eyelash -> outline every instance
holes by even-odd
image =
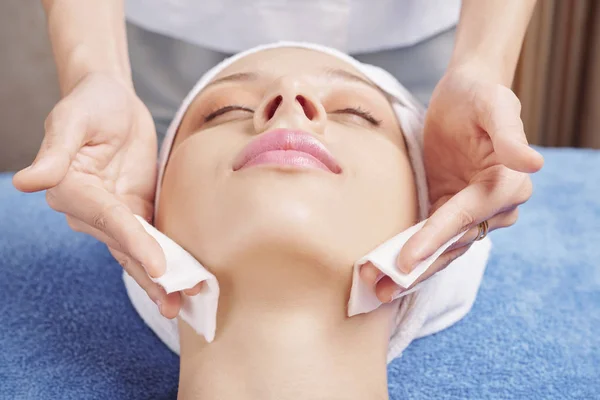
[[[227,105],[229,106],[222,107],[203,116],[203,119],[204,123],[210,122],[210,121],[219,116],[231,111],[240,110],[254,113],[254,110],[250,108],[240,105]]]
[[[359,106],[357,107],[350,107],[338,110],[333,111],[333,113],[338,114],[353,114],[358,116],[364,119],[368,122],[377,127],[381,125],[382,121],[374,117],[369,111],[365,110]],[[223,107],[209,113],[204,116],[203,119],[205,123],[209,122],[219,116],[231,111],[239,110],[244,111],[250,112],[254,112],[254,110],[248,107],[241,105],[230,105]]]
[[[359,106],[355,107],[351,107],[339,110],[334,111],[333,113],[338,114],[342,114],[347,113],[356,115],[364,119],[373,125],[377,127],[381,125],[382,121],[376,118],[368,111],[363,109]]]

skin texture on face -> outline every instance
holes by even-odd
[[[392,109],[384,94],[375,88],[350,76],[362,76],[340,59],[312,50],[287,48],[265,51],[244,58],[222,71],[196,99],[186,113],[174,143],[165,174],[157,220],[157,227],[189,251],[218,276],[220,268],[234,268],[251,254],[256,258],[263,251],[272,256],[275,249],[283,255],[323,260],[323,264],[349,268],[354,261],[387,239],[415,222],[417,205],[414,182],[402,135]],[[232,166],[239,151],[260,135],[278,128],[296,129],[310,133],[330,151],[342,169],[340,175],[313,169],[283,168],[279,166],[262,165],[233,172]],[[206,117],[226,107],[244,107],[225,112],[205,122]],[[371,122],[350,109],[369,114]]]
[[[179,398],[226,399],[387,399],[386,356],[391,324],[398,302],[382,306],[374,312],[347,319],[346,310],[354,261],[417,221],[417,199],[413,175],[400,128],[387,97],[344,61],[319,52],[304,49],[282,48],[257,53],[239,60],[220,73],[198,96],[187,111],[174,142],[164,176],[156,226],[192,254],[217,277],[220,287],[216,338],[209,345],[186,324],[179,321],[181,356]],[[329,151],[341,169],[337,171],[272,164],[262,164],[236,170],[236,163],[246,146],[279,129],[304,131]]]

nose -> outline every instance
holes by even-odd
[[[257,133],[278,128],[300,129],[319,134],[324,132],[326,117],[326,112],[316,93],[316,89],[299,78],[283,77],[274,82],[268,90],[263,100],[254,114],[254,124]]]

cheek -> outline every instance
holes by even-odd
[[[417,193],[412,168],[406,154],[396,145],[386,140],[373,141],[369,140],[358,146],[347,147],[345,157],[349,162],[347,169],[349,182],[346,188],[346,196],[348,205],[354,212],[352,219],[354,224],[353,231],[360,230],[362,235],[356,239],[376,245],[416,223],[418,214]]]
[[[156,227],[192,253],[196,253],[198,249],[198,243],[206,243],[211,231],[218,225],[215,220],[215,212],[219,207],[220,200],[218,194],[224,182],[231,173],[231,163],[234,156],[235,147],[239,147],[236,141],[208,135],[203,137],[199,134],[182,142],[171,156],[164,177],[157,214]]]

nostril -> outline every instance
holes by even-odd
[[[267,121],[271,120],[282,102],[282,96],[279,95],[271,101],[269,105],[266,107],[265,112],[265,116]]]
[[[297,97],[296,95],[296,100],[301,106],[302,107],[307,118],[312,121],[314,119],[316,112],[315,106],[309,101],[305,100],[307,99],[300,95],[298,95]]]

